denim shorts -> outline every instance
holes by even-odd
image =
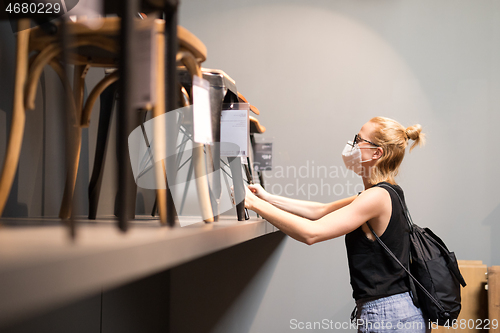
[[[420,333],[429,332],[428,323],[424,318],[420,309],[415,306],[408,292],[398,294],[380,298],[373,300],[359,300],[356,302],[357,306],[357,313],[356,320],[358,331],[364,333],[395,332]]]

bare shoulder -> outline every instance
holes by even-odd
[[[360,194],[353,202],[353,204],[361,205],[368,209],[372,209],[377,210],[384,209],[391,204],[391,200],[390,195],[386,190],[380,187],[371,187]]]
[[[360,193],[359,198],[363,197],[371,199],[382,198],[390,198],[388,191],[378,186],[374,186]]]

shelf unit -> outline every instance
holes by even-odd
[[[116,219],[99,219],[94,222],[82,219],[77,222],[77,236],[75,241],[71,241],[66,227],[57,219],[39,219],[31,218],[1,219],[0,238],[0,326],[43,311],[54,308],[110,288],[116,287],[190,261],[203,256],[276,231],[275,227],[263,219],[254,217],[247,221],[236,221],[233,216],[221,216],[220,221],[207,224],[201,222],[182,227],[177,226],[173,228],[159,226],[158,220],[147,217],[139,217],[131,222],[131,229],[125,234],[116,229]]]

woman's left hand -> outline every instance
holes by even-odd
[[[259,200],[261,200],[255,194],[251,192],[249,188],[245,186],[245,190],[246,194],[245,199],[245,208],[252,210],[255,210],[255,207]]]

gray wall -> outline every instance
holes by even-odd
[[[341,152],[345,144],[370,117],[382,115],[393,118],[407,126],[420,122],[427,135],[427,145],[406,155],[398,181],[406,192],[408,204],[416,223],[431,227],[456,253],[459,259],[478,259],[489,265],[500,265],[500,246],[497,239],[500,234],[500,197],[496,191],[500,184],[497,127],[500,121],[500,3],[492,1],[440,1],[417,0],[342,1],[219,0],[219,1],[182,1],[180,23],[199,37],[207,45],[208,57],[204,67],[224,69],[236,82],[239,90],[262,111],[259,119],[268,129],[264,136],[275,140],[275,170],[267,174],[268,187],[276,193],[287,190],[291,197],[327,202],[355,193],[354,183],[360,185],[360,180],[342,172]],[[308,247],[288,238],[271,280],[254,320],[249,327],[251,332],[284,332],[289,330],[289,320],[315,321],[326,318],[346,322],[353,307],[343,238]],[[340,171],[338,175],[333,173],[317,176],[318,166]]]
[[[406,126],[419,122],[427,134],[428,144],[407,155],[398,180],[406,192],[408,205],[417,224],[431,227],[456,253],[459,259],[478,259],[489,265],[500,265],[500,243],[494,241],[500,233],[500,198],[496,191],[500,184],[497,126],[500,122],[500,3],[486,0],[466,1],[393,0],[281,1],[277,0],[237,1],[232,0],[202,1],[185,0],[181,5],[179,22],[199,37],[209,49],[205,67],[222,69],[235,79],[239,90],[263,112],[258,119],[269,129],[263,137],[273,139],[275,150],[275,169],[267,174],[267,188],[276,193],[288,194],[296,198],[327,202],[355,193],[360,187],[360,180],[344,170],[340,155],[343,147],[367,120],[378,115],[394,118]],[[327,319],[342,323],[347,321],[353,306],[343,239],[332,240],[309,247],[288,238],[281,246],[271,268],[264,265],[262,271],[227,309],[213,328],[218,332],[231,332],[231,326],[240,323],[239,332],[289,332],[291,319],[306,322]],[[46,158],[42,164],[39,124],[41,110],[29,113],[20,172],[37,164],[40,173],[28,173],[30,178],[17,179],[11,197],[11,214],[19,216],[57,215],[64,181],[60,178],[63,144],[58,140],[60,128],[57,107],[52,106],[57,95],[58,83],[54,74],[46,69],[47,83],[53,86],[47,103]],[[0,69],[0,162],[3,158],[11,105],[12,49],[14,41],[7,24],[1,23]],[[82,162],[83,169],[91,165],[96,128],[91,128],[86,138],[88,155]],[[107,189],[101,214],[111,214],[114,191],[111,183]],[[90,76],[95,83],[102,73],[96,72]],[[82,184],[78,193],[87,191]]]

